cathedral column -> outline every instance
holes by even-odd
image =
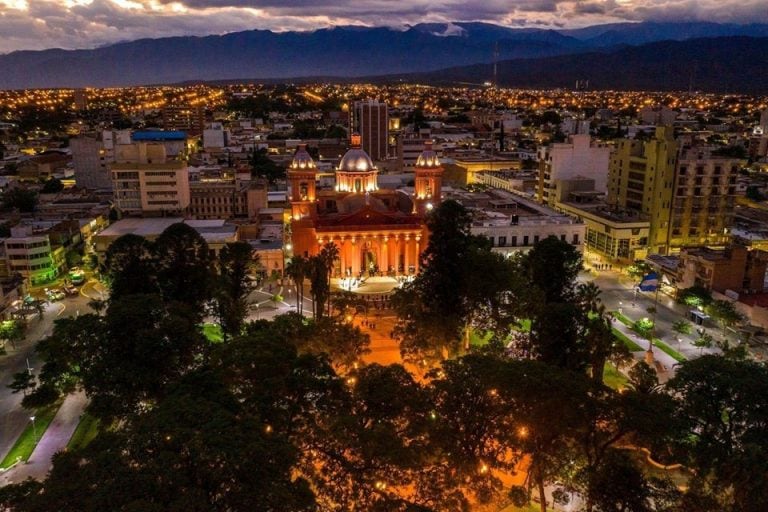
[[[415,273],[419,273],[420,253],[420,238],[418,235],[415,240]]]
[[[385,276],[389,269],[389,250],[388,252],[389,237],[385,235],[382,238],[381,245],[382,259],[380,265],[380,269]]]
[[[355,237],[352,238],[351,249],[352,255],[350,265],[352,268],[352,275],[356,277],[360,270],[360,264],[359,260],[360,256],[360,240]]]
[[[404,253],[404,274],[409,276],[410,258],[409,250],[410,248],[410,236],[405,234],[404,247],[403,251]]]

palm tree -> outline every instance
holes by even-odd
[[[340,253],[337,245],[333,242],[328,242],[323,247],[319,254],[326,268],[327,274],[327,290],[330,292],[332,274],[335,263],[340,257]],[[329,299],[328,304],[328,314],[331,315],[331,302]]]
[[[601,317],[604,312],[604,305],[601,304],[602,301],[600,297],[601,291],[599,287],[593,282],[589,282],[580,284],[579,284],[576,291],[578,301],[581,305],[584,311],[588,313],[598,313]]]
[[[303,314],[303,298],[304,282],[307,276],[308,270],[308,264],[307,259],[299,255],[291,258],[290,262],[286,265],[285,272],[291,278],[294,283],[296,291],[297,313]]]

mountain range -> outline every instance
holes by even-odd
[[[722,93],[768,94],[768,39],[736,36],[650,43],[633,47],[624,47],[611,52],[591,52],[542,58],[505,60],[497,63],[497,82],[499,86],[518,88],[573,88],[577,81],[587,81],[590,89],[611,90],[681,91],[688,90]],[[454,67],[430,72],[370,77],[366,81],[379,82],[406,81],[437,85],[464,84],[480,85],[479,81],[490,81],[494,76],[493,63]]]
[[[568,30],[519,29],[483,23],[456,22],[419,24],[401,29],[378,27],[345,26],[304,32],[279,32],[256,30],[201,37],[190,36],[140,40],[120,43],[94,49],[21,51],[0,55],[0,88],[119,86],[211,80],[256,79],[282,79],[319,76],[343,78],[392,75],[404,76],[436,71],[434,79],[447,78],[446,73],[464,76],[456,67],[469,66],[467,73],[480,72],[490,78],[484,65],[499,60],[501,68],[527,66],[533,71],[554,63],[590,62],[609,73],[611,69],[600,62],[621,62],[621,56],[634,46],[665,41],[656,51],[666,48],[676,52],[679,47],[670,42],[725,37],[734,44],[753,44],[754,38],[768,37],[768,24],[741,25],[709,23],[620,23]],[[591,71],[573,69],[567,80],[563,76],[536,82],[545,86],[572,85],[572,76],[588,79],[595,85],[621,82],[593,78]],[[710,57],[697,56],[703,65]]]

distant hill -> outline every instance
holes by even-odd
[[[0,88],[109,86],[170,83],[209,80],[300,78],[317,76],[356,77],[373,75],[408,74],[474,64],[491,63],[497,50],[499,59],[534,59],[588,52],[612,52],[621,47],[666,39],[686,39],[708,35],[768,36],[768,25],[740,25],[705,23],[624,23],[569,30],[515,29],[484,23],[422,23],[402,30],[378,27],[338,27],[307,32],[276,32],[257,30],[202,37],[177,37],[139,40],[86,50],[64,50],[22,51],[0,55]]]
[[[607,90],[663,90],[676,91],[692,89],[710,92],[731,93],[768,94],[768,38],[736,37],[715,38],[657,42],[634,47],[626,47],[610,52],[592,52],[546,58],[505,60],[498,63],[498,81],[500,86],[527,88],[572,88],[577,80],[589,80],[590,89]],[[391,81],[402,80],[436,84],[479,84],[492,78],[492,64],[478,64],[469,66],[453,67],[433,72],[377,77],[370,79]]]

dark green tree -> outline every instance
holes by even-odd
[[[341,126],[337,125],[330,125],[326,130],[324,137],[328,138],[347,139],[347,133],[346,129]]]
[[[34,191],[17,186],[17,187],[10,188],[3,192],[2,199],[3,208],[7,210],[12,209],[17,209],[23,213],[29,213],[34,211],[37,205],[38,197]]]
[[[257,261],[254,257],[252,246],[245,242],[227,243],[219,253],[217,281],[216,285],[214,307],[222,329],[225,339],[240,333],[247,313],[248,306],[247,299],[253,287],[249,278],[251,269]]]
[[[549,236],[536,244],[526,255],[522,263],[523,267],[529,278],[530,284],[542,290],[544,294],[544,299],[547,304],[565,302],[574,299],[576,278],[582,269],[582,259],[580,254],[574,246],[553,236]]]
[[[25,403],[39,403],[40,394],[56,399],[56,395],[69,392],[81,385],[91,399],[90,411],[101,418],[127,417],[154,403],[165,395],[167,389],[204,360],[206,343],[194,317],[182,303],[164,304],[158,295],[133,294],[110,300],[105,316],[89,315],[57,320],[52,335],[39,342],[37,349],[45,362],[40,375],[41,386],[25,398]],[[56,394],[50,395],[50,389],[56,390]]]
[[[276,164],[273,160],[268,157],[266,149],[259,149],[252,152],[249,158],[249,162],[251,167],[251,172],[254,177],[265,179],[271,184],[285,177],[285,169]]]
[[[132,294],[155,293],[159,292],[157,280],[157,262],[153,244],[141,236],[130,234],[126,234],[116,239],[109,247],[106,252],[105,273],[110,283],[110,295],[113,299]]]
[[[258,510],[267,512],[288,510],[303,511],[316,510],[313,496],[306,481],[292,474],[297,452],[283,436],[271,430],[260,418],[245,414],[241,405],[222,384],[216,372],[205,371],[189,375],[171,389],[167,397],[154,409],[117,431],[102,433],[83,450],[58,454],[48,478],[41,484],[34,485],[27,483],[4,489],[0,495],[0,504],[21,512],[55,512],[65,511],[94,512],[102,510],[145,511],[209,511]]]
[[[714,495],[719,497],[724,511],[743,512],[768,508],[768,469],[764,461],[768,458],[768,369],[759,363],[709,355],[682,363],[668,387],[679,399],[676,415],[687,429],[687,435],[682,437],[684,451],[688,465],[694,469],[701,486],[712,489]]]
[[[401,350],[407,357],[420,359],[425,358],[437,360],[458,352],[464,345],[470,310],[475,304],[468,298],[483,294],[482,290],[470,289],[470,284],[477,269],[469,259],[476,257],[476,252],[490,249],[490,243],[486,238],[474,236],[470,233],[471,217],[469,211],[457,202],[448,200],[440,204],[427,219],[430,235],[428,244],[421,256],[421,271],[412,282],[407,283],[394,294],[392,302],[398,314],[398,324],[395,330],[401,342]]]
[[[212,256],[207,243],[195,229],[184,223],[176,223],[165,229],[157,239],[154,245],[157,264],[157,280],[165,302],[181,302],[190,308],[190,312],[202,318],[204,304],[213,297],[215,278]]]
[[[285,271],[286,275],[294,282],[296,293],[296,303],[297,313],[303,314],[303,302],[305,281],[309,276],[309,263],[307,259],[299,255],[294,255],[286,266]]]
[[[54,178],[49,178],[43,185],[41,192],[44,193],[57,193],[63,190],[64,186],[60,179]]]

